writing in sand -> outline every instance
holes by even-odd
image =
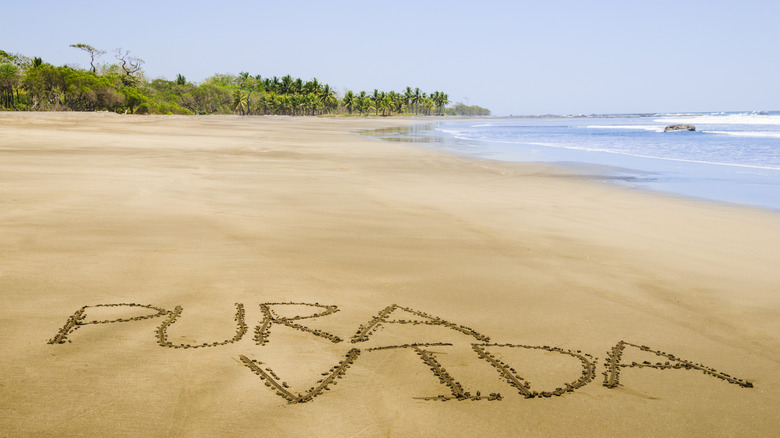
[[[465,336],[473,353],[473,362],[484,361],[493,368],[498,379],[508,385],[508,389],[528,398],[564,396],[592,382],[597,375],[597,358],[580,350],[572,350],[546,345],[529,345],[491,342],[490,338],[470,328],[421,311],[393,304],[384,308],[359,327],[349,340],[350,344],[363,345],[385,326],[404,324],[419,327],[420,334],[427,326],[443,328]],[[434,350],[446,346],[453,346],[453,342],[417,342],[408,338],[408,342],[349,349],[344,358],[320,374],[315,384],[306,391],[295,391],[269,367],[244,355],[239,356],[241,363],[258,376],[268,388],[290,403],[307,403],[331,390],[338,380],[346,377],[348,370],[360,357],[374,352],[395,349],[410,350],[422,361],[445,388],[446,394],[418,398],[426,400],[483,400],[498,401],[504,398],[499,392],[483,393],[477,390],[467,390],[454,374],[446,369]],[[241,341],[248,332],[244,304],[236,303],[235,317],[236,331],[234,337],[218,341],[194,344],[174,343],[170,341],[168,332],[181,316],[184,308],[177,306],[171,311],[157,306],[131,303],[85,305],[74,312],[48,344],[62,344],[72,342],[71,338],[76,330],[86,326],[119,323],[127,323],[154,318],[163,318],[155,332],[156,342],[161,347],[177,349],[213,348]],[[602,366],[603,386],[610,388],[621,386],[620,379],[621,371],[636,368],[651,368],[659,370],[685,370],[698,372],[744,388],[753,388],[752,383],[701,364],[646,346],[620,340],[607,353]],[[343,343],[343,338],[335,334],[303,325],[300,321],[327,317],[339,311],[338,306],[298,302],[270,302],[259,304],[262,318],[254,328],[253,342],[262,347],[268,343],[273,325],[281,325],[319,337],[334,344]],[[576,365],[567,369],[576,371],[553,389],[536,389],[505,358],[507,351],[518,350],[541,351],[554,356],[556,361],[568,361]],[[622,357],[626,351],[641,352],[657,361],[629,362]],[[113,319],[87,319],[90,313],[97,313],[111,307]],[[411,330],[412,336],[419,331]]]

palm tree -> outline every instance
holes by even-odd
[[[291,76],[287,75],[281,78],[281,88],[280,93],[283,94],[290,94],[292,93],[293,85],[293,80]]]
[[[379,92],[378,89],[374,89],[372,95],[371,94],[371,99],[374,103],[376,114],[374,115],[378,115],[379,108],[380,106],[379,101],[381,97]]]
[[[439,91],[432,92],[431,98],[437,110],[436,113],[438,115],[444,115],[444,107],[449,103],[447,94]]]
[[[422,94],[419,88],[415,88],[413,92],[412,99],[412,101],[414,105],[415,111],[415,115],[417,115],[419,105],[422,100],[424,96],[424,92]]]
[[[444,116],[445,112],[445,108],[450,102],[446,93],[442,92],[440,92],[440,115]]]
[[[392,103],[393,103],[392,99],[389,94],[382,93],[381,98],[380,98],[383,115],[390,115],[392,112]]]
[[[407,112],[411,112],[411,104],[413,99],[414,93],[411,87],[407,86],[404,92],[403,99],[404,97],[404,104],[406,105],[407,111]]]
[[[390,110],[391,114],[394,111],[399,114],[403,113],[404,99],[404,95],[400,93],[396,93],[394,90],[386,94],[390,97]]]
[[[310,98],[310,102],[312,111],[312,115],[316,115],[318,111],[321,112],[323,107],[324,103],[323,99],[319,96],[315,94],[311,93],[313,94],[309,94]]]
[[[363,114],[369,112],[372,106],[372,101],[365,91],[361,91],[360,95],[359,96],[359,103],[360,113]]]
[[[275,76],[272,78],[265,78],[263,81],[264,87],[267,92],[278,92],[278,87],[277,87],[279,82],[278,78]]]
[[[363,106],[364,110],[366,113],[370,113],[370,110],[375,106],[373,101],[369,96],[365,96],[363,99]]]
[[[248,104],[247,95],[240,89],[235,89],[233,93],[233,107],[235,111],[238,111],[241,115],[245,115],[248,108]]]
[[[346,92],[344,97],[342,101],[342,105],[346,108],[347,108],[349,114],[351,115],[356,102],[355,101],[355,97],[354,93],[350,90]]]
[[[268,106],[268,97],[270,93],[261,93],[257,103],[257,110],[262,112],[263,115],[267,114]]]
[[[294,107],[294,102],[292,102],[291,96],[286,94],[279,95],[279,107],[278,114],[282,114],[293,115]]]
[[[366,93],[365,91],[361,91],[359,95],[355,97],[355,106],[358,111],[361,115],[365,112],[364,105],[364,98],[366,97]]]
[[[402,114],[403,112],[404,102],[405,98],[403,94],[397,93],[394,102],[395,110],[398,114]]]
[[[0,64],[0,107],[11,108],[16,108],[16,99],[14,95],[15,90],[18,98],[18,88],[22,81],[22,76],[19,68],[15,64]]]
[[[275,91],[271,91],[266,94],[265,100],[266,110],[272,114],[278,114],[281,106],[280,97]]]
[[[328,111],[337,108],[338,104],[338,100],[335,95],[335,91],[327,84],[321,85],[321,90],[318,96],[321,98],[324,108]]]
[[[303,100],[303,96],[299,94],[292,94],[287,96],[289,103],[289,108],[293,116],[297,115],[298,108],[301,107],[304,102]]]
[[[434,104],[433,100],[427,97],[424,97],[422,102],[425,110],[425,115],[430,115],[432,110],[434,106]]]
[[[306,83],[303,88],[306,93],[313,93],[318,94],[320,91],[320,85],[316,77],[310,81],[306,82]]]

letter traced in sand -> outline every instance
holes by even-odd
[[[330,390],[329,386],[337,384],[336,379],[340,379],[345,375],[346,371],[357,358],[360,354],[360,349],[354,348],[347,353],[346,358],[322,374],[324,377],[318,380],[315,385],[301,395],[301,393],[293,394],[289,389],[289,385],[283,381],[269,368],[263,369],[259,366],[263,363],[250,359],[244,355],[240,355],[241,361],[263,380],[266,386],[273,390],[276,394],[285,399],[290,403],[303,403],[311,401],[325,390]]]
[[[314,329],[292,322],[292,321],[306,319],[312,319],[330,315],[338,311],[337,305],[322,305],[318,303],[311,304],[311,303],[280,302],[278,303],[266,303],[260,304],[261,311],[264,315],[262,321],[255,329],[255,342],[259,345],[264,345],[269,340],[271,324],[277,323],[318,336],[328,339],[333,343],[337,343],[343,341],[339,337],[325,331]],[[275,313],[272,308],[275,306],[306,306],[324,309],[324,310],[307,316],[297,315],[290,317],[283,317]]]
[[[181,306],[177,306],[174,311],[169,313],[169,318],[161,324],[157,331],[157,338],[160,346],[172,348],[193,348],[214,347],[237,342],[242,338],[248,329],[245,320],[244,306],[240,303],[235,303],[237,310],[234,319],[237,325],[237,331],[233,338],[221,341],[216,341],[211,343],[193,344],[174,344],[168,341],[167,336],[167,330],[177,319],[182,314],[183,310]]]
[[[518,393],[527,398],[542,397],[559,396],[563,395],[567,392],[571,392],[589,383],[595,376],[595,360],[591,356],[580,351],[572,351],[550,346],[539,346],[504,344],[472,344],[472,347],[479,357],[485,360],[492,365],[496,369],[503,380],[518,390]],[[558,353],[576,358],[581,362],[582,368],[581,376],[576,380],[559,387],[552,391],[538,391],[532,390],[529,382],[518,375],[514,368],[505,363],[492,354],[487,349],[491,347],[503,347],[542,350]]]
[[[135,321],[158,317],[171,314],[171,312],[155,306],[132,303],[118,303],[116,304],[99,304],[91,306],[83,306],[72,315],[68,319],[65,324],[54,338],[48,341],[49,344],[62,344],[67,342],[71,342],[67,337],[82,326],[86,325],[115,323]],[[125,307],[134,308],[136,307],[145,308],[156,311],[156,313],[110,320],[99,320],[86,321],[86,310],[92,308],[100,308],[103,307]]]
[[[734,377],[706,366],[679,358],[665,352],[650,349],[649,347],[626,342],[622,340],[608,352],[605,364],[606,370],[603,374],[604,378],[603,386],[610,388],[621,386],[620,381],[620,368],[651,368],[663,370],[672,369],[680,369],[701,371],[705,374],[745,388],[752,388],[753,384],[751,382]],[[633,362],[630,364],[621,363],[622,354],[626,346],[636,348],[643,351],[653,353],[657,356],[666,358],[668,361],[653,363],[646,361],[641,363]]]
[[[422,397],[423,400],[439,400],[444,401],[453,399],[460,400],[500,400],[503,398],[500,393],[492,393],[488,396],[482,396],[478,390],[475,396],[464,390],[461,384],[455,380],[437,360],[432,352],[413,346],[412,348],[416,353],[430,369],[443,385],[449,388],[451,392],[451,396],[440,395],[433,397]]]
[[[456,324],[428,314],[424,312],[413,310],[409,308],[393,304],[380,311],[378,314],[367,323],[360,326],[358,330],[351,340],[352,343],[367,341],[372,334],[383,324],[420,324],[444,326],[451,329],[473,337],[484,342],[489,342],[489,337],[480,334],[474,330],[465,326]],[[409,319],[387,320],[395,311],[400,310],[423,319]]]

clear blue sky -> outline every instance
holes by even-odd
[[[770,0],[712,1],[553,1],[461,1],[457,0],[327,1],[199,1],[61,1],[6,1],[0,32],[0,49],[57,64],[89,65],[88,55],[68,45],[83,42],[107,51],[101,61],[113,61],[112,51],[120,47],[145,60],[144,70],[149,77],[175,78],[179,72],[196,83],[215,73],[247,72],[267,76],[291,75],[327,83],[338,90],[401,90],[408,85],[427,91],[446,91],[452,100],[489,107],[496,115],[745,110],[780,110],[780,23],[780,2]]]

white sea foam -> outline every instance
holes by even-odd
[[[768,138],[780,138],[780,132],[753,131],[705,131],[708,133],[713,134],[726,135],[740,137]]]
[[[695,124],[728,125],[780,125],[780,115],[748,114],[711,115],[696,115],[668,116],[653,120],[656,122],[670,124]]]
[[[699,159],[691,157],[671,156],[665,153],[652,154],[644,153],[634,150],[618,150],[609,146],[603,147],[580,144],[568,144],[521,140],[517,139],[500,139],[474,135],[475,133],[466,131],[440,129],[444,132],[449,132],[456,138],[463,140],[473,140],[496,144],[525,145],[547,147],[559,149],[612,154],[632,157],[654,159],[667,161],[716,165],[747,169],[780,170],[780,166],[769,164],[761,164],[738,162],[731,162],[719,159],[714,156],[709,159]],[[622,125],[622,127],[631,126],[637,129],[658,128],[645,125]],[[588,127],[597,128],[614,128],[617,126],[594,126]],[[733,132],[724,132],[730,135],[740,134]],[[663,127],[660,127],[659,133],[663,131]],[[755,133],[759,135],[768,133]]]
[[[556,144],[533,142],[535,143],[522,143],[526,144],[564,149],[592,152],[606,153],[633,157],[654,159],[668,161],[702,164],[715,165],[749,169],[780,170],[780,166],[750,164],[744,163],[734,163],[711,160],[706,160],[687,158],[663,156],[648,154],[637,153],[628,151],[618,151],[604,148],[584,147]],[[501,142],[504,143],[512,143],[510,142]]]
[[[665,126],[651,125],[591,125],[584,128],[591,129],[625,129],[642,130],[654,132],[663,132]]]

